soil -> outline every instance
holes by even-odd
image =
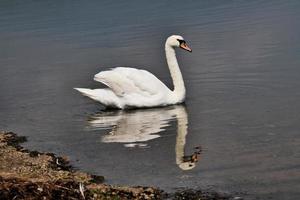
[[[23,148],[20,143],[25,142],[27,138],[18,136],[14,133],[10,132],[0,132],[0,199],[31,199],[29,200],[38,199],[101,199],[118,199],[122,200],[137,199],[182,199],[221,200],[236,199],[231,196],[210,191],[190,190],[177,191],[176,193],[170,194],[164,192],[158,188],[152,187],[141,187],[115,186],[104,184],[104,177],[89,174],[72,168],[67,158],[57,156],[52,153],[43,153],[35,151],[31,151]]]

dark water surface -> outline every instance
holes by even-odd
[[[232,193],[239,192],[246,193],[247,199],[298,199],[300,195],[300,57],[300,1],[155,1],[34,1],[0,0],[0,129],[10,130],[29,137],[29,141],[26,146],[34,149],[68,155],[76,167],[107,177],[108,184],[155,185],[167,190],[183,187],[196,188],[209,188]],[[102,106],[80,95],[72,87],[100,87],[91,79],[96,72],[116,66],[128,66],[144,68],[152,72],[168,85],[172,86],[164,55],[164,40],[171,34],[182,34],[193,49],[192,55],[178,50],[178,57],[187,87],[187,97],[185,106],[123,112],[103,112]],[[191,157],[181,157],[195,155],[198,145],[203,149],[197,164],[189,161]]]

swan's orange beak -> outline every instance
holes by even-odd
[[[187,51],[192,52],[192,50],[189,46],[188,48],[187,44],[184,42],[180,44],[180,48],[181,48]]]

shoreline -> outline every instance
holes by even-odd
[[[116,186],[105,184],[105,180],[103,176],[92,175],[73,168],[66,157],[61,157],[51,153],[46,153],[35,151],[31,151],[22,147],[21,144],[27,141],[25,137],[9,132],[0,131],[0,199],[89,199],[168,199],[189,199],[216,200],[243,199],[239,197],[233,197],[226,194],[222,194],[212,191],[205,191],[189,189],[181,190],[171,194],[163,191],[156,187],[130,186]]]

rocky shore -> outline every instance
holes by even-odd
[[[237,199],[227,195],[214,192],[189,190],[179,191],[173,194],[166,193],[159,189],[154,187],[137,187],[115,186],[104,184],[104,177],[93,175],[73,169],[67,158],[57,156],[52,153],[43,153],[35,151],[31,151],[23,148],[20,144],[26,141],[26,137],[21,137],[11,132],[0,132],[0,199],[87,199],[150,199],[190,199],[213,200],[220,200]]]

